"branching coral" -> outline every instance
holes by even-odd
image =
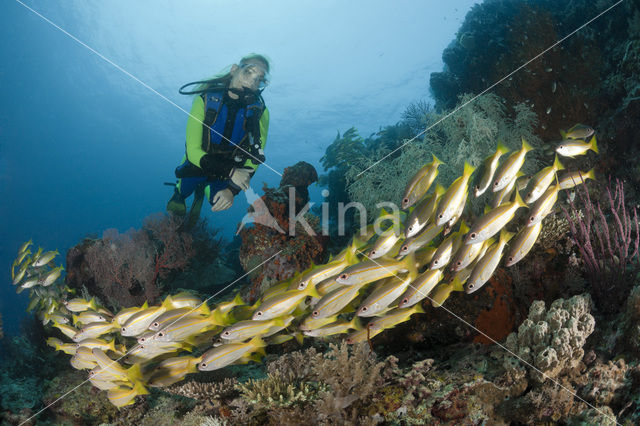
[[[617,312],[621,303],[625,300],[632,285],[634,276],[640,265],[640,227],[636,209],[631,210],[625,203],[624,188],[621,181],[616,180],[615,186],[608,186],[602,203],[592,201],[591,196],[585,185],[580,185],[577,191],[580,196],[580,204],[571,202],[571,215],[566,209],[564,212],[570,226],[572,237],[577,246],[595,297],[598,307],[606,313]]]
[[[506,340],[505,346],[522,360],[526,362],[530,377],[537,382],[542,383],[548,378],[554,378],[578,366],[584,355],[583,346],[588,336],[594,331],[595,321],[590,312],[592,303],[589,294],[573,297],[567,300],[559,299],[553,302],[547,311],[543,301],[536,301],[531,305],[528,318],[520,326],[517,333],[511,333]],[[508,371],[520,368],[520,360],[516,363],[509,359],[504,365]]]

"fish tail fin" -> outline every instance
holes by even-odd
[[[525,137],[521,137],[522,143],[522,149],[526,152],[528,152],[534,149],[533,148],[524,138]]]
[[[228,320],[228,316],[221,311],[221,310],[217,308],[212,311],[211,312],[208,318],[209,318],[210,322],[215,325],[227,325]]]
[[[169,310],[173,309],[173,302],[171,297],[169,294],[164,300],[161,305],[161,307],[166,308],[164,309]]]
[[[133,366],[126,370],[126,377],[133,383],[140,383],[140,380],[142,380],[142,374],[141,370],[140,365],[139,363],[135,363]]]
[[[554,162],[553,167],[556,171],[563,170],[565,169],[561,162],[560,161],[558,156],[556,153]]]
[[[354,316],[350,323],[350,328],[354,329],[357,331],[362,330],[363,328],[363,326],[359,316],[355,315]]]
[[[498,140],[498,142],[496,152],[500,153],[502,155],[510,151],[510,149],[500,140]]]
[[[74,325],[76,325],[78,322],[78,315],[72,314],[72,320]],[[45,315],[46,317],[46,314]]]
[[[300,345],[302,345],[304,340],[304,334],[299,332],[295,332],[294,334],[293,332],[293,336]]]
[[[513,237],[514,233],[507,231],[506,228],[503,228],[500,232],[499,241],[505,244]]]
[[[467,177],[467,178],[471,176],[471,174],[475,171],[475,167],[465,161],[463,172],[463,176]]]
[[[595,171],[595,167],[591,169],[584,175],[585,182],[587,178],[589,178],[593,180],[596,180]]]
[[[233,300],[233,304],[236,306],[240,306],[245,304],[245,303],[241,296],[240,292],[238,292],[234,298]]]
[[[425,313],[425,311],[423,307],[421,302],[417,303],[414,306],[414,313]]]
[[[204,316],[209,316],[211,313],[210,309],[207,303],[205,302],[203,302],[196,310],[198,313]]]
[[[137,380],[134,384],[133,390],[136,395],[144,395],[149,394],[149,392],[144,386],[142,382],[143,381]],[[137,363],[133,366],[138,365]]]
[[[561,137],[563,140],[566,139],[566,132],[562,130],[560,130],[560,133]]]
[[[437,167],[438,166],[443,164],[443,162],[439,159],[437,158],[435,154],[432,153],[432,164]]]
[[[316,285],[312,283],[309,283],[307,287],[304,291],[306,294],[315,298],[320,298],[322,297],[316,288]]]
[[[267,346],[267,343],[259,336],[255,336],[257,337],[252,338],[249,342],[250,345],[257,348],[263,348]]]
[[[596,135],[594,134],[590,142],[590,149],[596,153],[597,154],[599,153],[597,145]]]
[[[434,192],[438,197],[442,195],[446,192],[446,188],[444,187],[438,182],[436,185]]]
[[[527,205],[522,199],[518,190],[517,189],[513,192],[515,192],[515,196],[514,201],[519,207],[527,207]]]
[[[96,304],[95,297],[92,297],[88,304],[88,305],[93,311],[97,311],[98,309],[97,302]]]

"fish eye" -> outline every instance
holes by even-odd
[[[262,311],[258,311],[257,313],[256,311],[256,316],[258,316],[258,317],[263,315],[263,312]]]
[[[408,298],[404,298],[401,303],[401,304],[405,304],[408,303],[409,299],[408,301]]]
[[[462,261],[458,261],[457,264],[457,266],[460,266],[462,263]]]
[[[409,198],[405,198],[401,201],[405,204],[409,202]]]
[[[207,364],[205,363],[200,363],[200,364],[199,366],[203,368],[206,368]]]
[[[339,278],[344,280],[348,278],[348,274],[341,274]]]
[[[368,307],[366,306],[362,307],[361,310],[362,312],[366,312],[368,309]]]
[[[163,332],[159,332],[158,335],[158,337],[163,337],[164,335],[164,333]]]
[[[317,317],[319,315],[319,311],[313,311],[312,315],[313,317]]]
[[[230,332],[226,331],[222,333],[224,334],[223,335],[227,336],[230,335]]]
[[[440,219],[444,216],[441,214],[439,214],[438,217]]]
[[[509,262],[513,261],[514,257],[513,259],[513,256],[510,256],[508,259]]]
[[[534,218],[536,217],[532,216],[529,218],[530,222],[532,222],[536,219]]]
[[[158,322],[154,322],[152,325],[155,327],[158,327],[159,325],[159,323]]]
[[[124,327],[122,327],[121,331],[124,332],[126,332],[126,328]]]
[[[434,265],[437,265],[438,264],[438,260],[436,260],[438,259],[434,260]]]
[[[471,239],[475,239],[477,236],[477,234],[475,233],[471,233],[469,237]]]

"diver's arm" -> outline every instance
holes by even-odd
[[[259,122],[260,132],[260,142],[262,153],[266,145],[267,136],[269,127],[269,112],[267,108],[265,108]],[[252,169],[251,175],[255,174],[255,172],[258,167],[260,163],[253,158],[249,157],[242,166],[243,168]],[[229,183],[229,188],[232,192],[234,196],[238,194],[242,189],[229,180],[226,181]]]

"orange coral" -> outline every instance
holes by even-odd
[[[502,269],[498,269],[491,278],[486,286],[486,290],[494,300],[493,306],[489,309],[482,312],[476,317],[475,327],[487,335],[479,334],[472,341],[485,344],[494,344],[487,336],[496,341],[501,341],[505,339],[508,334],[512,332],[515,326],[515,304],[513,296],[513,285],[511,277]]]

